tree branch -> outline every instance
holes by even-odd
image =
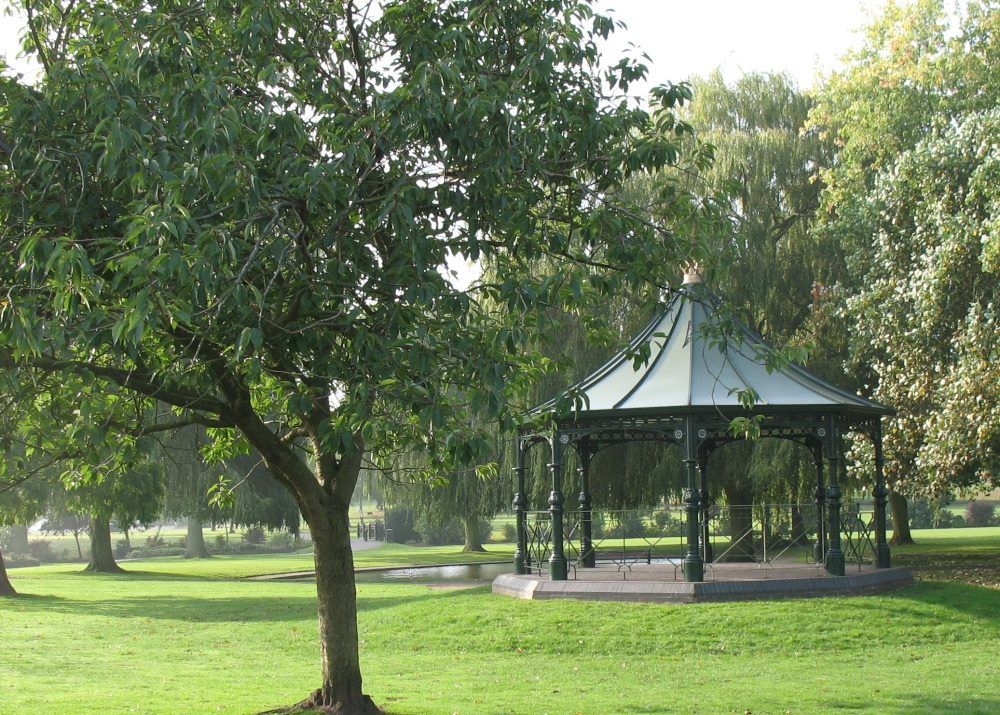
[[[135,370],[126,370],[98,365],[90,362],[74,360],[63,360],[41,356],[24,360],[28,366],[48,373],[64,371],[69,371],[77,374],[88,373],[104,378],[122,387],[159,400],[173,406],[210,413],[228,418],[230,411],[228,405],[217,399],[171,386],[157,379],[151,374]],[[15,367],[19,363],[8,353],[0,353],[0,367]]]

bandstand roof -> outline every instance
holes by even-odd
[[[630,345],[572,388],[568,393],[582,397],[573,413],[578,417],[594,417],[689,414],[699,412],[716,412],[725,408],[741,410],[738,392],[750,389],[756,394],[755,414],[810,412],[829,414],[886,415],[895,413],[892,408],[858,396],[834,385],[796,364],[788,364],[769,371],[765,365],[766,357],[774,349],[745,325],[736,322],[732,337],[726,339],[708,328],[720,303],[700,282],[689,282],[677,291],[649,325],[637,335]],[[642,349],[643,342],[649,346],[649,361],[636,367],[632,356]],[[539,406],[538,411],[554,406],[554,400]]]

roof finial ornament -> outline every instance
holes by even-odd
[[[694,260],[682,263],[683,275],[682,285],[686,285],[698,283],[702,283],[703,279],[701,266],[699,262]]]

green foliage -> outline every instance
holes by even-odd
[[[242,539],[245,543],[253,545],[259,545],[264,543],[265,537],[264,530],[259,527],[251,527],[244,532]]]
[[[970,527],[983,527],[996,525],[997,520],[995,514],[995,505],[985,501],[973,500],[968,503],[964,516],[965,524]]]
[[[514,543],[517,539],[517,530],[515,524],[506,521],[502,526],[502,540],[506,543]]]
[[[453,544],[463,544],[465,540],[465,529],[461,520],[455,517],[446,518],[442,520],[429,514],[421,514],[416,520],[414,528],[419,535],[422,543],[433,546]],[[491,520],[477,520],[479,542],[484,543],[489,541],[492,531]]]
[[[147,460],[134,463],[123,472],[106,475],[97,475],[91,479],[73,482],[68,474],[62,478],[67,481],[57,487],[61,492],[50,497],[50,506],[55,516],[69,517],[69,522],[59,530],[75,530],[75,525],[70,515],[85,515],[92,519],[107,519],[115,522],[119,528],[147,527],[159,517],[163,488],[162,474],[157,466]]]
[[[623,289],[670,280],[679,255],[672,238],[606,203],[603,192],[633,173],[663,164],[676,154],[675,139],[651,133],[648,115],[623,103],[608,103],[609,88],[595,78],[598,50],[592,39],[609,28],[585,3],[508,2],[490,9],[464,2],[437,7],[400,0],[359,22],[345,7],[248,5],[236,18],[226,3],[210,2],[192,9],[132,4],[81,3],[66,17],[44,11],[37,21],[66,39],[56,46],[35,47],[47,70],[34,88],[8,77],[2,83],[6,178],[19,188],[2,203],[5,283],[13,287],[0,314],[7,367],[61,377],[45,386],[60,404],[80,393],[79,411],[64,416],[75,438],[97,449],[110,426],[134,428],[133,394],[156,398],[211,426],[249,431],[258,447],[276,448],[244,413],[279,416],[280,433],[303,428],[323,453],[346,459],[357,449],[384,452],[419,445],[433,461],[472,461],[484,451],[481,436],[471,432],[449,389],[460,385],[476,411],[504,420],[513,391],[540,368],[524,339],[546,325],[545,305],[593,304],[593,281]],[[438,267],[456,253],[471,259],[491,258],[494,276],[470,290],[458,289]],[[605,75],[618,92],[645,69],[626,60]],[[682,102],[687,93],[674,87],[660,94],[665,108]],[[546,272],[524,271],[524,260],[554,258]],[[335,410],[322,405],[333,391],[342,395]]]
[[[944,3],[928,0],[905,7],[891,6],[870,28],[866,45],[851,58],[847,68],[828,80],[811,120],[838,145],[837,161],[824,172],[823,221],[819,230],[835,237],[846,248],[849,290],[840,315],[858,325],[849,338],[854,368],[877,399],[897,407],[900,416],[886,428],[887,473],[894,488],[908,493],[943,494],[969,489],[988,489],[997,483],[997,456],[1000,452],[1000,414],[996,409],[998,351],[996,234],[997,198],[997,153],[990,149],[1000,122],[995,107],[1000,88],[995,69],[998,57],[995,2],[970,3],[958,21],[950,22]]]
[[[415,527],[416,516],[413,509],[402,507],[393,507],[386,510],[384,514],[384,522],[387,534],[387,540],[402,544],[419,540],[420,536]]]

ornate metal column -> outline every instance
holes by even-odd
[[[707,477],[707,468],[709,453],[707,449],[700,448],[698,466],[701,480],[700,501],[701,511],[700,515],[701,521],[701,552],[705,563],[713,563],[714,555],[710,537],[710,500]]]
[[[816,540],[813,551],[814,563],[820,563],[824,560],[827,544],[826,533],[825,502],[825,485],[823,473],[823,443],[817,443],[813,448],[814,462],[817,474],[817,485],[815,490],[816,516]]]
[[[684,439],[685,449],[685,457],[684,462],[687,473],[687,486],[684,492],[684,500],[686,505],[687,525],[687,549],[683,564],[683,570],[686,582],[699,582],[704,580],[704,563],[699,552],[699,512],[700,498],[697,480],[697,451],[696,424],[694,418],[690,416],[685,419],[685,428],[683,434],[677,436]]]
[[[525,492],[525,444],[519,436],[515,441],[516,459],[514,470],[516,481],[516,492],[513,500],[516,522],[516,547],[514,556],[515,574],[524,574],[528,572],[526,566],[527,544],[526,519],[527,499]]]
[[[548,466],[551,472],[552,488],[549,499],[552,547],[549,562],[550,576],[552,580],[567,580],[567,561],[564,553],[563,532],[563,509],[564,497],[561,490],[562,448],[564,438],[568,443],[568,436],[560,434],[557,430],[550,439],[551,461]]]
[[[591,497],[589,489],[589,480],[592,455],[589,443],[585,441],[578,448],[581,464],[578,470],[581,488],[578,498],[580,511],[581,525],[580,547],[581,565],[588,568],[593,568],[596,562],[592,539],[592,510]]]
[[[841,491],[838,483],[841,458],[839,425],[834,415],[830,415],[827,419],[825,442],[827,450],[828,474],[829,485],[827,491],[829,543],[826,558],[826,570],[829,575],[845,576],[845,559],[841,546],[841,520],[840,516],[841,502]]]
[[[874,496],[876,541],[875,564],[876,568],[891,568],[891,557],[889,545],[886,536],[886,508],[888,491],[885,485],[884,472],[884,460],[882,438],[881,418],[879,417],[876,426],[873,431],[873,438],[875,457],[875,481]]]

